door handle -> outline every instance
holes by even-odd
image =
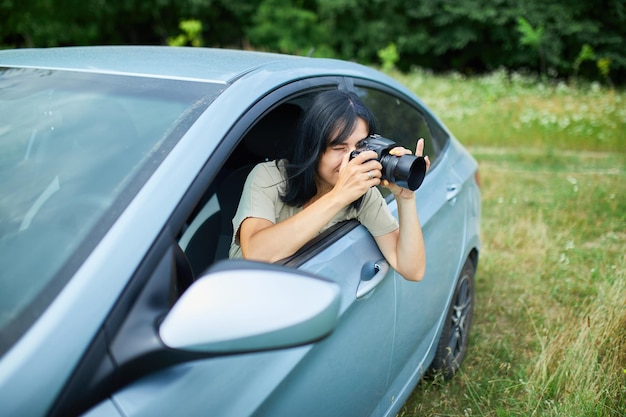
[[[461,192],[462,186],[459,184],[449,184],[447,187],[447,192],[446,197],[448,201],[452,200],[453,199]]]
[[[364,280],[360,281],[357,289],[356,298],[361,298],[373,291],[384,278],[387,274],[389,270],[389,265],[386,260],[382,259],[374,264],[374,268],[375,272],[374,276],[368,280]]]

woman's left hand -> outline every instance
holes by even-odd
[[[414,193],[409,189],[401,187],[394,183],[392,183],[387,180],[383,180],[381,185],[389,189],[393,193],[396,198],[409,199],[414,198]],[[404,147],[395,147],[388,153],[396,156],[409,155],[413,153]],[[424,147],[424,139],[420,138],[417,143],[416,150],[416,156],[422,156]],[[430,166],[430,161],[428,156],[423,156],[426,164],[426,171],[428,171]]]

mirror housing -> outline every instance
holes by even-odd
[[[166,316],[159,328],[160,339],[168,348],[205,353],[245,352],[281,348],[309,343],[328,335],[334,328],[337,322],[340,304],[340,288],[337,284],[294,269],[270,264],[246,261],[225,261],[218,264],[188,288]]]

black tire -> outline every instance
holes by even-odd
[[[474,261],[468,257],[463,267],[457,283],[451,304],[445,320],[444,327],[438,343],[436,354],[431,366],[431,371],[435,374],[441,374],[446,380],[452,378],[459,370],[468,348],[469,336],[473,314],[474,302],[474,284],[475,268]]]

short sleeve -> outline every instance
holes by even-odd
[[[239,229],[243,221],[247,218],[251,217],[262,218],[276,224],[276,206],[282,203],[280,200],[280,188],[283,181],[278,168],[275,162],[267,162],[258,164],[254,167],[248,176],[244,185],[241,198],[236,212],[232,221],[234,234],[231,246],[231,252],[230,257],[237,257],[233,252],[240,252],[239,243]]]
[[[364,196],[361,206],[357,214],[357,218],[361,224],[363,224],[373,236],[382,236],[395,230],[399,227],[396,219],[391,213],[384,198],[377,188],[371,188]]]

